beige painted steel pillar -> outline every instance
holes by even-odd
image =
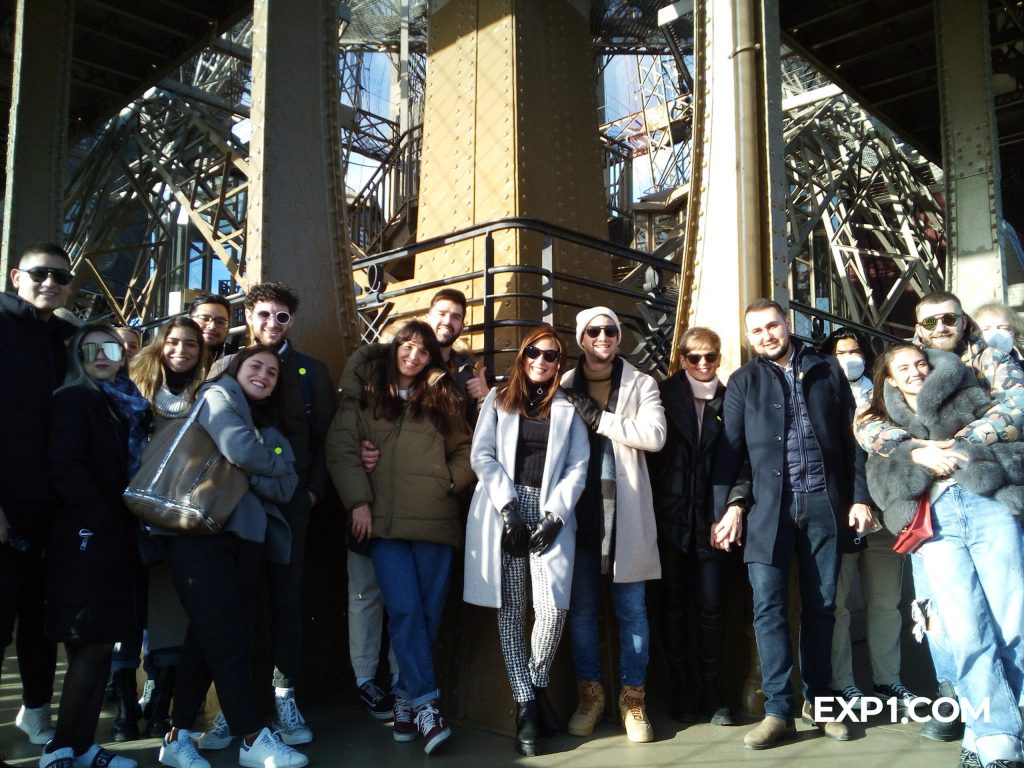
[[[1007,297],[1006,262],[1000,227],[1002,215],[999,154],[993,96],[990,52],[988,4],[983,0],[935,0],[936,37],[943,140],[943,162],[946,185],[946,226],[950,255],[945,284],[960,297],[967,311],[989,300],[1005,301]]]
[[[418,230],[418,240],[506,216],[532,216],[606,239],[607,227],[587,3],[562,0],[449,0],[435,3],[432,9],[425,106]],[[483,239],[418,256],[414,282],[435,280],[484,268]],[[495,234],[495,263],[541,265],[541,239],[539,235],[508,232]],[[612,276],[609,257],[562,246],[557,247],[556,269],[607,281]],[[534,299],[509,299],[496,309],[496,317],[541,318],[540,303]],[[495,291],[539,291],[538,279],[498,275]],[[471,298],[481,298],[484,284],[480,280],[456,284]],[[518,330],[497,334],[496,347],[517,345]],[[599,298],[577,288],[562,297],[584,303]],[[413,296],[400,310],[424,306],[430,295]],[[483,314],[476,307],[470,319],[480,323]]]
[[[293,335],[299,348],[326,362],[337,377],[346,356],[359,343],[345,221],[344,192],[340,161],[338,109],[338,21],[336,0],[255,0],[253,23],[253,72],[250,155],[252,169],[247,228],[245,275],[248,285],[268,280],[283,280],[299,293],[301,302]]]
[[[747,348],[742,319],[743,308],[755,297],[768,295],[785,305],[788,300],[785,228],[785,216],[778,16],[773,3],[760,0],[736,0],[729,2],[696,1],[696,23],[700,25],[695,80],[703,104],[695,110],[702,125],[695,127],[695,158],[692,178],[685,267],[691,289],[681,299],[682,323],[712,327],[723,337],[723,371],[732,371],[741,363]]]
[[[3,229],[0,256],[5,281],[20,252],[30,243],[42,241],[61,241],[63,189],[67,155],[67,130],[73,12],[73,0],[18,0],[14,36],[12,92],[6,164]]]

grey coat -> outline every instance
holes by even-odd
[[[479,479],[471,504],[466,533],[464,598],[466,602],[489,607],[501,607],[501,548],[502,519],[499,510],[516,497],[513,476],[516,460],[520,415],[507,412],[496,406],[497,389],[492,389],[483,403],[474,434],[470,462]],[[585,484],[590,449],[587,427],[563,394],[558,391],[552,403],[540,501],[540,513],[557,515],[564,524],[553,543],[541,557],[553,594],[556,607],[568,610],[574,562],[576,526],[574,509]]]
[[[940,440],[952,438],[962,427],[978,418],[990,408],[991,400],[978,384],[975,374],[955,354],[934,350],[926,350],[932,370],[918,395],[916,413],[910,409],[900,391],[888,383],[883,383],[886,408],[893,423],[905,429],[914,438]],[[867,461],[867,481],[872,495],[882,512],[882,520],[887,529],[897,535],[910,521],[916,512],[918,498],[929,491],[936,479],[931,470],[912,461],[911,453],[918,446],[905,440],[887,458],[872,454]],[[1019,516],[1024,512],[1024,443],[999,443],[983,445],[958,439],[955,450],[968,455],[968,461],[952,475],[952,479],[965,488],[982,496],[993,497]]]
[[[295,457],[290,444],[281,432],[274,428],[255,428],[245,395],[237,381],[228,375],[204,386],[199,396],[205,395],[205,403],[198,417],[198,423],[210,434],[223,456],[249,475],[250,487],[228,520],[224,530],[246,540],[265,543],[265,557],[272,562],[285,564],[290,560],[291,542],[290,529],[276,505],[286,503],[293,495],[299,483],[294,467]]]

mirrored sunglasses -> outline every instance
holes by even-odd
[[[940,320],[945,327],[954,327],[962,316],[961,314],[949,312],[926,318],[920,321],[920,325],[927,330],[933,330],[937,325]]]
[[[97,360],[101,352],[106,360],[113,362],[118,362],[122,360],[124,352],[122,345],[119,342],[109,341],[100,343],[90,342],[82,344],[81,349],[81,353],[82,359],[86,362],[93,362]]]
[[[719,352],[710,352],[708,353],[688,353],[683,357],[692,365],[698,365],[702,360],[706,360],[708,364],[713,364],[719,360]]]
[[[53,280],[59,285],[64,286],[68,285],[72,279],[72,274],[69,270],[60,268],[38,267],[34,267],[26,270],[18,268],[18,271],[27,274],[36,283],[41,283],[46,280],[48,276],[52,276]]]
[[[605,325],[603,326],[591,326],[586,328],[586,335],[592,339],[597,339],[603,330],[607,338],[616,338],[618,335],[618,328],[614,325]]]
[[[543,350],[533,345],[529,345],[523,350],[526,357],[532,360],[542,356],[545,361],[549,363],[554,363],[560,358],[561,354],[558,350]]]
[[[256,318],[265,322],[273,317],[279,325],[287,325],[290,321],[292,317],[290,313],[286,311],[281,311],[274,313],[272,313],[266,310],[263,310],[255,313]]]

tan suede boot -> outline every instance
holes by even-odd
[[[575,736],[589,736],[598,722],[603,718],[605,705],[605,693],[600,681],[580,681],[578,687],[579,703],[569,722],[567,729],[568,733]]]
[[[645,710],[645,688],[641,686],[633,686],[623,685],[619,700],[619,711],[626,730],[628,741],[636,743],[646,743],[654,740],[653,730]]]
[[[796,734],[794,719],[784,719],[768,715],[757,725],[744,736],[744,744],[746,748],[758,750],[767,748],[782,740],[794,738]]]

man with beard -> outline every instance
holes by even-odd
[[[486,367],[476,371],[472,357],[453,351],[453,345],[462,333],[467,309],[467,303],[464,293],[455,289],[446,288],[439,291],[432,297],[430,307],[426,319],[427,324],[432,328],[450,372],[467,396],[467,419],[472,426],[476,421],[478,401],[487,395],[489,388],[486,381]]]
[[[280,508],[291,529],[291,555],[288,565],[268,564],[271,597],[273,674],[277,716],[273,724],[284,743],[293,746],[310,742],[314,737],[295,703],[294,686],[300,670],[302,638],[301,590],[307,529],[311,510],[326,494],[328,479],[325,458],[325,438],[335,410],[334,391],[327,365],[298,351],[288,337],[294,326],[299,299],[292,289],[280,282],[265,282],[251,288],[244,298],[245,318],[253,341],[276,349],[281,363],[281,381],[285,382],[287,437],[295,454],[295,469],[299,477],[299,485],[293,498]],[[199,744],[202,749],[226,748],[233,738],[223,718],[217,717],[213,731],[204,735]],[[211,379],[230,363],[230,356],[221,359],[211,370]]]
[[[993,405],[985,414],[962,429],[956,438],[983,444],[1018,441],[1024,426],[1024,374],[1009,355],[987,345],[972,321],[965,315],[959,298],[951,292],[939,291],[922,296],[915,309],[915,341],[925,348],[951,352],[960,356],[964,364],[975,373],[979,384],[993,399]],[[859,423],[855,434],[861,446],[870,453],[887,456],[901,443],[911,437],[903,428],[883,422],[871,421]],[[943,634],[931,632],[928,645],[936,674],[940,698],[954,697],[956,673],[952,654],[945,648]],[[921,735],[937,741],[956,741],[964,736],[963,722],[958,718],[946,717],[954,712],[951,704],[940,702],[937,707],[942,719],[931,719],[921,728]],[[928,599],[927,579],[920,566],[919,558],[910,557],[915,573],[916,599],[920,604]],[[955,460],[961,457],[950,441],[931,445],[944,451]],[[975,753],[972,733],[964,739],[963,754]]]
[[[818,726],[830,738],[844,741],[850,738],[845,722],[815,723],[812,710],[816,699],[831,699],[831,650],[840,552],[853,550],[851,528],[861,533],[873,523],[864,475],[864,454],[857,450],[851,428],[855,407],[852,392],[835,359],[791,339],[788,320],[781,306],[770,299],[757,299],[746,308],[744,318],[748,340],[756,356],[731,375],[723,404],[723,431],[717,447],[714,471],[714,506],[719,519],[712,531],[712,545],[727,551],[742,543],[753,595],[755,633],[762,671],[765,718],[743,738],[746,748],[762,749],[795,735],[795,707],[792,686],[792,645],[788,622],[790,565],[795,552],[799,564],[801,669],[804,687],[804,719]],[[745,460],[751,466],[753,503],[748,511],[732,491]],[[747,519],[745,540],[741,542],[744,515]]]
[[[0,583],[3,587],[0,603],[0,644],[4,650],[10,643],[17,619],[17,653],[23,689],[23,702],[14,722],[34,744],[41,745],[53,737],[50,702],[53,690],[57,646],[47,639],[44,629],[44,548],[54,500],[51,492],[48,448],[52,393],[63,381],[66,368],[65,343],[74,334],[75,326],[53,315],[68,299],[72,277],[70,257],[59,245],[49,243],[30,246],[23,252],[10,276],[16,293],[0,292],[0,420],[5,427],[0,433]]]
[[[206,347],[211,360],[218,360],[223,357],[237,351],[237,344],[227,342],[230,329],[231,306],[229,301],[222,296],[216,294],[200,295],[193,302],[189,317],[200,326]]]

